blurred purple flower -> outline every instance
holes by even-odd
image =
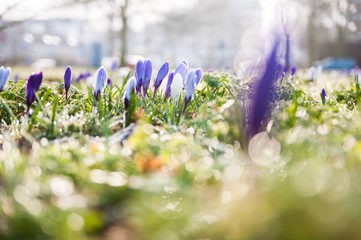
[[[132,93],[136,85],[136,79],[133,75],[128,81],[126,86],[126,90],[125,91],[123,100],[124,102],[125,110],[127,110],[130,104],[131,98]]]
[[[70,66],[68,66],[65,71],[64,78],[64,85],[66,93],[66,102],[68,99],[68,91],[70,87],[72,75],[72,71]]]
[[[143,92],[143,98],[147,97],[146,96],[146,93],[149,87],[151,79],[152,73],[152,64],[150,60],[145,60],[144,63],[144,75]]]
[[[40,73],[36,74],[32,74],[29,78],[27,82],[26,89],[26,94],[27,108],[26,115],[30,114],[29,113],[30,108],[32,104],[35,99],[35,93],[38,91],[43,80],[43,75],[41,71]]]
[[[139,59],[136,65],[135,77],[136,79],[136,91],[137,95],[141,95],[141,88],[143,84],[144,78],[145,67],[143,61]]]
[[[167,62],[165,62],[161,67],[158,72],[154,85],[154,92],[153,97],[154,99],[157,90],[161,84],[163,80],[167,75],[169,71],[169,63]]]
[[[11,73],[11,68],[9,68],[9,67],[4,70],[4,68],[2,65],[0,68],[0,93],[4,90],[7,83],[10,77]]]
[[[294,65],[291,69],[291,76],[294,76],[295,75],[297,71],[297,67],[295,66]]]
[[[327,97],[325,89],[323,88],[321,92],[321,96],[322,102],[325,106],[327,104],[326,99],[326,95]]]
[[[274,83],[277,79],[277,65],[278,67],[277,58],[277,52],[279,45],[279,41],[280,40],[276,39],[271,53],[268,59],[265,67],[265,71],[263,75],[256,84],[255,92],[252,100],[249,117],[250,134],[253,136],[258,133],[261,127],[262,121],[265,121],[266,114],[270,112],[269,106],[272,94],[272,87]]]
[[[16,83],[19,79],[19,75],[17,74],[14,76],[13,83]]]
[[[107,73],[106,69],[102,66],[96,71],[95,76],[95,81],[94,96],[97,101],[105,86],[105,85],[107,78]]]
[[[202,69],[198,68],[195,70],[196,77],[195,81],[196,85],[197,86],[200,82],[202,78],[203,74],[203,73]]]
[[[175,74],[174,71],[171,71],[168,76],[168,80],[165,92],[165,98],[167,98],[171,96],[171,87],[173,80]]]
[[[119,66],[119,62],[116,60],[115,59],[112,63],[111,67],[111,71],[113,72],[117,70]]]
[[[79,74],[78,78],[75,80],[78,82],[82,81],[80,80],[85,80],[89,78],[90,76],[91,78],[91,73],[90,72],[87,72]]]
[[[107,80],[107,85],[110,90],[112,83],[112,81],[109,77]]]

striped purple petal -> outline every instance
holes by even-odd
[[[175,74],[174,71],[171,71],[168,76],[168,80],[165,92],[165,98],[167,98],[171,96],[171,87],[173,80]]]
[[[151,79],[152,73],[152,64],[150,60],[145,60],[144,63],[144,76],[143,93],[145,98],[146,94],[146,93],[149,87]]]
[[[163,80],[167,75],[169,71],[169,63],[167,62],[165,62],[161,67],[158,72],[154,85],[154,93],[153,97],[155,97],[156,92],[159,87],[161,84]]]
[[[136,93],[140,95],[141,93],[141,87],[143,86],[144,82],[144,76],[145,68],[144,64],[142,60],[139,60],[136,65],[135,77],[137,81],[136,82]]]

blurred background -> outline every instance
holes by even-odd
[[[361,61],[361,0],[204,0],[59,0],[0,0],[0,65],[10,65],[31,66],[38,68],[50,68],[69,65],[92,67],[103,65],[109,68],[115,60],[121,66],[133,66],[139,58],[151,59],[156,67],[167,60],[174,64],[182,60],[188,60],[191,65],[211,69],[229,69],[237,73],[248,64],[256,61],[264,52],[271,33],[278,32],[282,37],[284,42],[289,40],[291,64],[303,67],[311,66],[315,61],[330,57],[348,57],[356,63]]]

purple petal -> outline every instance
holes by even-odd
[[[193,96],[196,84],[196,80],[197,76],[195,72],[196,71],[190,71],[188,75],[187,80],[185,86],[185,102],[186,104],[191,101],[191,100]]]
[[[128,108],[130,103],[132,93],[136,85],[136,79],[133,75],[128,81],[126,87],[126,89],[124,95],[123,102],[124,100],[125,110],[129,109]]]
[[[276,40],[269,58],[267,61],[265,71],[262,77],[258,80],[254,96],[252,100],[249,118],[250,130],[251,137],[252,136],[258,133],[262,123],[267,115],[270,111],[269,106],[272,94],[272,87],[274,83],[277,79],[277,52],[279,44],[279,40],[277,38]]]
[[[158,72],[155,83],[154,84],[154,97],[155,95],[155,94],[157,90],[161,84],[163,80],[167,75],[169,71],[169,63],[167,62],[165,62],[161,67]]]
[[[67,92],[70,87],[72,74],[72,72],[71,68],[72,67],[68,66],[65,71],[64,78],[64,86],[66,90]]]
[[[179,73],[182,76],[183,80],[184,81],[185,81],[188,69],[188,66],[183,62],[181,62],[181,63],[177,65],[175,70],[175,74]]]
[[[171,96],[171,87],[173,80],[175,74],[174,71],[171,71],[168,76],[168,80],[165,92],[165,98],[167,98]]]
[[[325,89],[323,88],[321,92],[321,95],[323,104],[324,104],[328,103],[326,101],[326,95],[327,97]]]
[[[152,64],[150,60],[145,60],[144,63],[144,82],[143,87],[144,91],[144,95],[146,95],[146,91],[148,90],[150,84],[152,73]]]
[[[43,75],[41,71],[39,74],[34,74],[30,76],[27,82],[26,91],[27,108],[27,114],[29,110],[31,105],[35,99],[35,93],[38,91],[43,80]]]
[[[107,84],[108,88],[111,88],[112,82],[112,81],[109,77],[107,80]]]
[[[141,60],[140,60],[137,62],[135,74],[136,81],[136,90],[137,94],[140,94],[141,92],[141,88],[143,84],[144,78],[145,67],[143,61]]]
[[[107,78],[107,72],[106,70],[102,65],[97,71],[95,75],[96,82],[95,85],[94,91],[97,101],[99,96],[101,94],[105,86],[105,85]]]
[[[197,87],[197,85],[198,85],[202,78],[203,74],[203,73],[202,69],[199,68],[195,70],[196,78],[195,82]]]

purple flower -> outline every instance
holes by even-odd
[[[144,78],[145,67],[143,62],[144,61],[140,60],[137,62],[135,74],[136,82],[136,93],[140,95],[141,95],[141,88],[143,84]]]
[[[145,60],[144,63],[144,75],[143,90],[144,98],[145,98],[147,90],[148,90],[150,84],[152,73],[152,64],[150,60]]]
[[[158,72],[154,85],[154,92],[153,97],[154,99],[157,90],[161,84],[163,80],[167,75],[169,71],[169,63],[167,62],[165,62],[161,67]]]
[[[175,74],[174,71],[171,71],[168,76],[168,80],[165,92],[165,98],[167,98],[171,96],[171,87],[173,80]]]
[[[14,76],[13,83],[16,83],[19,79],[19,75],[17,74]]]
[[[136,85],[136,79],[133,75],[128,81],[126,86],[126,90],[125,91],[123,100],[124,102],[125,110],[127,110],[130,104],[131,96]]]
[[[9,67],[4,70],[4,68],[2,65],[0,68],[0,93],[4,90],[7,83],[10,77],[11,73],[11,69]]]
[[[102,66],[96,71],[95,76],[95,81],[94,96],[97,101],[99,97],[103,90],[104,89],[107,78],[107,73],[106,69]]]
[[[203,75],[203,73],[202,69],[198,68],[195,70],[196,77],[195,81],[196,85],[197,86],[201,80]]]
[[[175,73],[175,74],[179,73],[182,77],[183,78],[183,82],[185,81],[188,71],[188,65],[185,64],[189,64],[188,63],[184,61],[180,63],[176,66]]]
[[[291,69],[291,76],[294,76],[297,71],[297,67],[295,66],[294,65]]]
[[[269,106],[272,94],[272,87],[274,83],[277,79],[277,65],[278,67],[277,58],[277,52],[279,44],[279,40],[277,38],[276,40],[269,58],[268,59],[265,67],[265,71],[263,75],[256,84],[255,92],[252,100],[249,117],[250,132],[251,136],[253,136],[258,133],[261,127],[262,122],[265,118],[267,113],[270,111]]]
[[[43,80],[43,75],[41,71],[40,73],[36,74],[32,74],[29,78],[27,82],[26,90],[26,94],[27,108],[26,115],[28,115],[30,108],[32,104],[35,99],[35,93],[38,91]]]
[[[110,90],[112,83],[112,81],[109,77],[107,80],[107,85]]]
[[[325,89],[323,88],[321,92],[321,96],[322,102],[325,106],[327,104],[326,99],[326,95],[327,97]]]
[[[193,96],[195,89],[196,84],[196,80],[198,76],[196,75],[195,71],[191,71],[188,75],[187,80],[185,86],[185,95],[184,99],[185,101],[185,105],[187,105],[191,100]]]
[[[115,59],[112,63],[111,67],[111,71],[113,72],[116,71],[119,66],[119,62],[116,60]]]
[[[70,87],[72,75],[72,71],[70,66],[68,66],[65,71],[64,78],[64,85],[66,92],[66,102],[68,99],[68,91]]]
[[[91,73],[89,72],[84,72],[86,73],[81,73],[76,80],[78,82],[79,82],[84,79],[84,80],[88,79],[91,75]]]

